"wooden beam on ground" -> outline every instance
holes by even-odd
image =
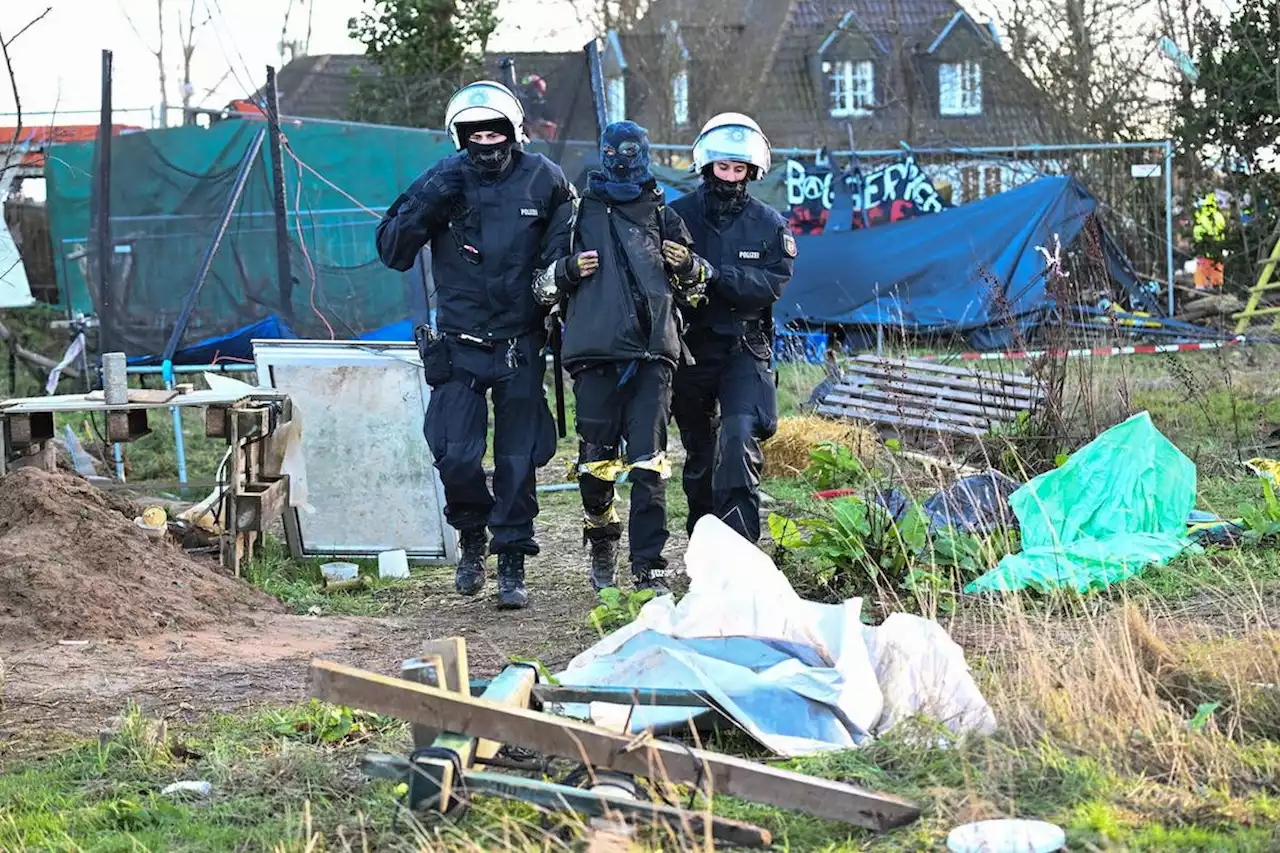
[[[613,733],[585,723],[519,708],[508,708],[488,700],[416,684],[327,661],[314,660],[310,672],[310,695],[321,700],[377,712],[447,731],[464,731],[470,736],[483,737],[532,749],[542,754],[576,759],[590,765],[607,767],[657,780],[705,785],[707,794],[720,793],[876,830],[884,830],[915,821],[920,808],[903,799],[734,757],[688,748],[643,735],[632,737]]]
[[[635,800],[518,776],[485,772],[468,772],[464,779],[469,792],[503,797],[554,810],[574,811],[594,817],[613,819],[619,816],[638,818],[648,823],[694,839],[705,838],[708,830],[716,840],[730,844],[747,847],[768,847],[771,843],[771,833],[766,829],[743,822],[712,816],[709,811],[692,811],[641,800]]]
[[[437,687],[441,686],[440,674],[444,671],[441,657],[437,655],[426,655],[422,657],[409,659],[402,662],[400,673],[401,678],[414,683]],[[440,733],[437,728],[414,723],[411,727],[411,734],[415,748],[431,745]]]
[[[448,811],[453,804],[457,784],[456,767],[452,759],[424,756],[414,762],[408,799],[411,808],[416,809],[429,803],[442,812]],[[470,769],[476,758],[492,758],[503,745],[499,742],[478,738],[470,733],[439,731],[431,741],[420,740],[422,732],[435,730],[415,724],[413,728],[416,748],[428,746],[434,750],[447,750],[455,755],[464,771]],[[512,666],[504,670],[491,682],[484,695],[485,699],[500,706],[527,708],[531,689],[537,675],[530,667]],[[440,655],[432,655],[411,670],[417,682],[438,689],[441,671],[446,672],[449,667],[441,665]],[[464,642],[460,647],[462,665],[466,665]]]
[[[462,692],[464,685],[469,685],[469,666],[464,638],[457,637],[427,641],[421,651],[422,657],[439,656],[444,666],[444,682],[438,686],[454,692]]]
[[[769,830],[746,823],[713,816],[707,811],[690,811],[641,800],[631,800],[599,792],[556,784],[514,775],[469,770],[463,775],[468,794],[481,794],[514,799],[547,809],[573,811],[593,817],[613,818],[619,814],[644,820],[696,839],[705,837],[708,826],[713,837],[720,841],[741,846],[764,847],[772,843]],[[409,761],[405,757],[371,752],[362,758],[362,771],[367,777],[405,783],[414,771]]]
[[[952,376],[974,378],[982,382],[1015,385],[1040,390],[1044,384],[1036,378],[1020,374],[982,370],[932,361],[911,358],[897,359],[880,357],[870,354],[862,354],[851,358],[851,362],[901,370],[907,368],[919,371],[940,373]]]

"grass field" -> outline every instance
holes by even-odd
[[[940,850],[949,828],[971,820],[1009,816],[1046,818],[1066,828],[1070,850],[1185,851],[1266,851],[1280,849],[1280,639],[1273,621],[1280,612],[1280,551],[1253,546],[1189,554],[1095,596],[1023,595],[994,601],[965,598],[938,618],[962,647],[1000,726],[997,734],[941,749],[933,722],[916,720],[861,750],[789,762],[794,769],[908,797],[922,805],[923,819],[909,827],[879,836],[776,809],[720,798],[706,807],[772,829],[778,849],[826,851]],[[278,702],[164,725],[138,707],[122,707],[111,738],[44,738],[37,749],[0,739],[0,851],[429,850],[582,849],[582,840],[559,841],[530,808],[481,798],[462,820],[419,825],[398,811],[395,786],[361,779],[358,758],[365,750],[407,751],[408,727],[394,720],[284,697]],[[1055,438],[1068,453],[1132,412],[1143,410],[1198,465],[1198,507],[1230,517],[1263,501],[1262,487],[1241,461],[1271,454],[1269,434],[1280,423],[1279,352],[1253,346],[1220,354],[1100,360],[1072,365],[1067,396],[1069,431]],[[299,614],[398,617],[422,594],[448,586],[448,571],[422,571],[407,583],[377,584],[365,593],[335,600],[316,591],[317,566],[293,564],[276,542],[251,568],[247,576]],[[160,417],[153,437],[129,449],[134,479],[172,480],[171,426]],[[566,531],[563,549],[576,548],[577,495],[546,495],[540,526]],[[788,514],[821,513],[805,480],[771,480],[763,487]],[[779,390],[783,414],[793,413],[822,371],[786,368]],[[193,479],[211,478],[217,450],[192,432],[187,452]],[[187,798],[159,793],[174,780],[208,780],[211,796]],[[670,495],[672,530],[681,529],[686,508],[675,479]],[[649,847],[710,849],[707,845],[650,840]],[[562,442],[559,457],[572,458],[573,439]],[[563,583],[582,584],[577,568],[570,568]],[[901,606],[922,609],[905,594]]]

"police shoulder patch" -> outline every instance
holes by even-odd
[[[784,231],[782,235],[782,246],[785,253],[788,257],[795,258],[797,255],[797,247],[796,242],[792,234]]]

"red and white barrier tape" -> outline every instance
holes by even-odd
[[[1241,335],[1224,341],[1159,345],[1143,345],[1062,350],[1045,350],[1002,352],[972,352],[957,354],[938,353],[913,356],[917,359],[931,361],[971,360],[983,361],[1032,359],[1047,355],[1055,357],[1100,357],[1122,355],[1168,353],[1213,350],[1244,343],[1246,338]]]

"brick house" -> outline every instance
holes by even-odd
[[[609,34],[603,45],[609,118],[625,116],[650,127],[653,138],[687,142],[704,120],[723,110],[748,112],[760,122],[776,147],[847,148],[851,132],[858,149],[897,150],[904,143],[912,147],[961,148],[981,146],[1019,146],[1068,140],[1047,101],[1002,49],[995,26],[974,17],[954,0],[654,0],[643,20],[630,32]],[[935,177],[953,185],[957,201],[966,201],[999,191],[1036,172],[976,156],[930,165]]]
[[[1013,146],[1072,141],[1042,94],[1018,69],[1002,47],[994,26],[973,16],[955,0],[653,0],[643,18],[629,31],[609,31],[601,41],[608,119],[630,118],[648,127],[652,140],[688,144],[705,119],[722,110],[746,111],[758,119],[776,147],[848,148],[850,134],[860,150],[938,147]],[[591,97],[582,52],[494,54],[486,59],[486,75],[499,79],[499,59],[512,56],[518,79],[534,73],[547,81],[544,116],[557,124],[560,139],[594,140],[596,134]],[[283,68],[278,78],[284,114],[322,118],[349,118],[356,73],[375,73],[360,56],[327,55],[301,58]],[[955,202],[972,200],[1010,187],[1056,164],[1019,165],[978,155],[931,162],[927,171],[950,187]]]

